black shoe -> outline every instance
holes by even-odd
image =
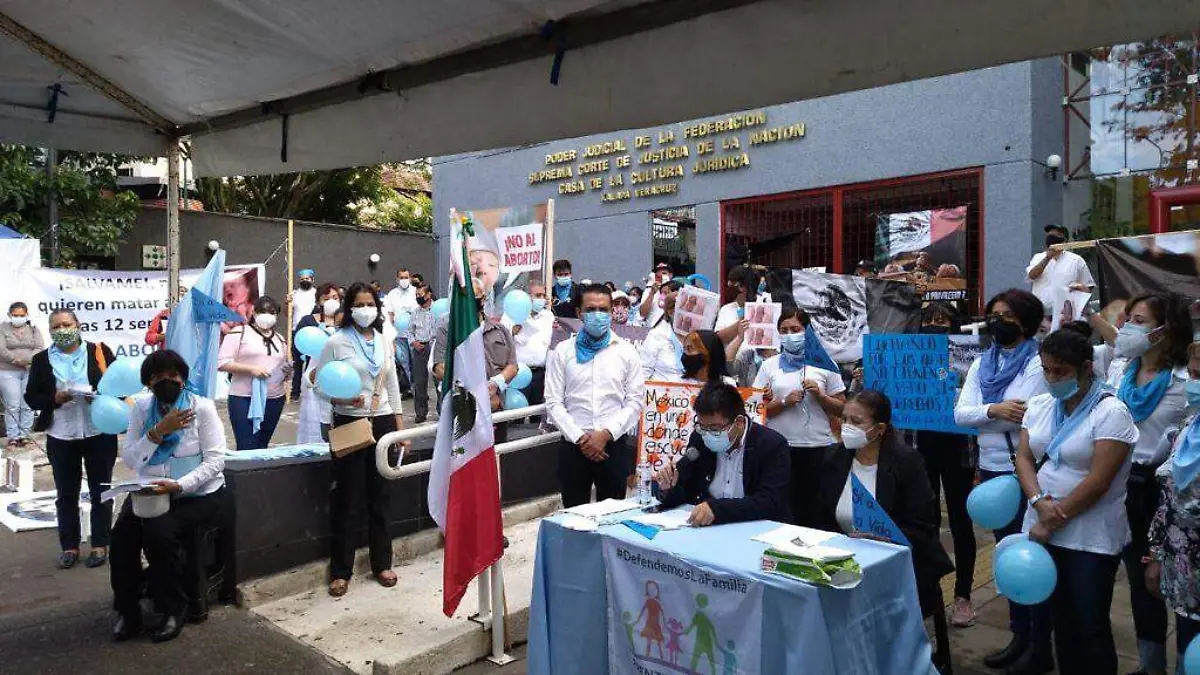
[[[503,548],[507,549],[508,548],[510,544],[509,540],[506,535],[502,537],[503,541]]]
[[[76,551],[62,551],[58,564],[59,569],[64,570],[70,569],[78,563],[79,557],[79,553]]]
[[[187,615],[187,623],[195,625],[202,623],[208,619],[208,607],[206,602],[195,602],[189,604]]]
[[[1050,672],[1054,669],[1054,661],[1049,645],[1042,647],[1032,646],[1005,670],[1005,675],[1043,675]]]
[[[415,424],[422,424],[426,422],[427,416],[425,415],[419,415],[421,416],[416,416],[414,420]]]
[[[162,622],[152,635],[152,642],[159,643],[169,641],[174,639],[180,635],[183,629],[184,621],[182,617],[170,616],[168,615],[163,618]]]
[[[137,614],[127,614],[119,613],[117,619],[112,628],[112,636],[115,642],[123,642],[134,638],[141,634],[142,626],[142,618],[139,610]]]
[[[85,564],[86,568],[96,568],[102,566],[107,562],[108,558],[107,552],[102,553],[94,550],[90,552]]]
[[[996,669],[1006,668],[1015,662],[1028,650],[1029,644],[1028,639],[1022,636],[1014,635],[1008,645],[999,651],[986,656],[983,661],[984,665],[989,668]]]

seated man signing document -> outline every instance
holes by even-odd
[[[684,458],[663,467],[654,477],[662,490],[661,509],[666,510],[684,504],[696,504],[689,519],[691,526],[703,526],[758,520],[790,521],[788,494],[790,471],[790,455],[786,439],[777,432],[751,421],[745,413],[744,403],[737,389],[723,382],[707,385],[698,395],[694,404],[696,423]]]

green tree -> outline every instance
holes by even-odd
[[[137,195],[117,190],[117,167],[135,158],[120,155],[68,152],[61,153],[57,170],[53,179],[46,175],[47,154],[41,149],[22,145],[0,144],[0,222],[22,233],[42,239],[44,245],[49,246],[48,198],[52,189],[56,195],[59,214],[59,265],[70,265],[78,255],[113,256],[137,217],[139,204]]]

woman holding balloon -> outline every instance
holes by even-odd
[[[110,482],[117,454],[117,437],[113,432],[103,433],[93,422],[91,406],[97,386],[115,355],[102,343],[90,343],[81,338],[79,321],[72,310],[56,310],[49,317],[51,347],[33,355],[25,398],[30,407],[39,412],[33,428],[47,433],[46,451],[51,464],[56,490],[57,527],[61,546],[59,569],[70,569],[79,561],[81,537],[79,511],[82,471],[86,469],[91,507],[91,550],[85,565],[90,568],[101,566],[107,562],[113,503],[101,501],[101,494]]]
[[[391,343],[383,333],[383,312],[379,297],[367,283],[356,282],[347,290],[342,308],[343,316],[339,330],[327,340],[316,363],[317,383],[324,394],[333,400],[333,428],[365,418],[370,419],[374,439],[402,428],[401,397]],[[371,569],[377,581],[385,587],[394,587],[398,579],[392,568],[392,546],[387,524],[388,497],[387,480],[376,471],[374,451],[367,449],[332,458],[331,521],[331,579],[328,589],[330,596],[339,597],[346,593],[352,573],[359,517],[365,500]]]
[[[341,316],[341,293],[336,285],[326,282],[318,288],[316,310],[314,314],[303,317],[297,326],[293,341],[294,362],[301,363],[304,368],[301,384],[300,407],[298,416],[296,444],[314,443],[327,441],[332,412],[328,398],[319,394],[315,387],[315,376],[314,359],[319,355],[330,335],[338,329],[338,323]]]
[[[1049,600],[1060,674],[1115,675],[1118,665],[1110,618],[1114,582],[1122,551],[1131,539],[1125,507],[1126,484],[1130,471],[1131,450],[1140,437],[1128,407],[1092,374],[1093,349],[1087,339],[1075,332],[1060,330],[1044,338],[1040,348],[1041,363],[1049,393],[1032,398],[1025,413],[1016,461],[1018,477],[1030,507],[1025,514],[1022,529],[1032,541],[1045,545],[1057,571],[1057,581]],[[1003,590],[1006,585],[1034,585],[1053,575],[1047,562],[1014,580],[1005,578],[1000,569],[1006,552],[997,561],[997,584]]]

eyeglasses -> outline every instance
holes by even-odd
[[[734,421],[726,425],[716,427],[706,426],[698,424],[694,425],[696,430],[706,433],[727,433],[733,426],[736,422],[736,418]]]

